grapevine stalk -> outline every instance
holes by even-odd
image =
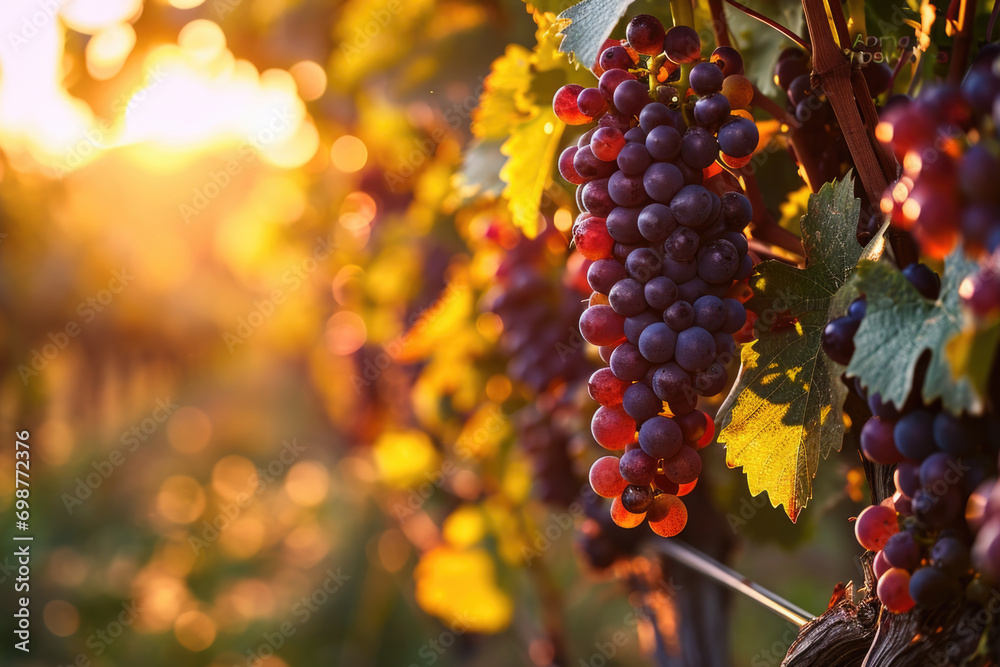
[[[781,24],[755,11],[735,0],[725,0],[725,2],[741,11],[747,15],[771,27],[784,35],[808,52],[811,52],[811,46],[805,39]]]

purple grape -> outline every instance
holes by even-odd
[[[609,193],[609,179],[602,178],[586,183],[582,188],[582,199],[585,210],[599,217],[604,218],[615,208],[615,203],[612,199]],[[616,172],[616,175],[621,172]]]
[[[672,329],[676,332],[680,332],[694,325],[695,317],[694,307],[688,301],[677,301],[664,311],[663,317],[663,321]]]
[[[630,46],[637,52],[644,55],[656,55],[662,52],[665,35],[665,30],[660,20],[653,16],[646,14],[641,14],[634,17],[626,27],[626,38]]]
[[[860,324],[858,320],[846,316],[829,321],[824,330],[821,339],[823,351],[834,361],[845,366],[849,364],[854,351],[854,337]]]
[[[644,376],[649,367],[649,363],[642,356],[636,345],[627,342],[619,345],[611,354],[609,365],[617,378],[624,381],[638,381]]]
[[[658,398],[669,403],[675,402],[693,393],[690,374],[675,363],[671,362],[663,365],[654,373],[652,387]]]
[[[661,314],[653,310],[649,310],[639,315],[626,318],[624,326],[625,335],[628,342],[637,346],[642,331],[649,325],[662,321]]]
[[[644,297],[643,285],[634,279],[627,278],[618,282],[611,290],[609,294],[609,303],[616,313],[625,317],[634,317],[646,311],[648,307]]]
[[[643,283],[647,282],[654,277],[660,275],[662,270],[662,261],[659,256],[652,249],[641,247],[629,253],[625,265],[627,271],[631,277]]]
[[[719,143],[714,135],[703,127],[694,126],[689,128],[682,138],[681,157],[688,165],[697,169],[703,169],[709,167],[718,158],[719,150]]]
[[[721,123],[729,117],[731,111],[731,107],[728,98],[720,93],[715,93],[699,99],[695,104],[694,111],[695,121],[701,126],[709,128],[714,127]],[[717,71],[719,69],[713,65],[706,63],[701,63]],[[720,147],[721,145],[721,128],[720,130]]]
[[[676,260],[667,254],[663,259],[663,275],[669,278],[679,285],[693,279],[697,274],[697,264],[693,259],[681,260]]]
[[[628,512],[635,514],[641,514],[647,511],[652,504],[654,497],[652,489],[649,485],[641,485],[629,484],[624,490],[621,495],[621,499],[622,507]]]
[[[607,189],[611,200],[619,206],[630,207],[642,205],[646,198],[642,176],[629,176],[619,170],[611,176],[608,182]]]
[[[721,68],[710,62],[704,62],[696,65],[692,68],[689,74],[689,83],[691,87],[697,95],[704,97],[720,91],[725,77]]]
[[[672,359],[678,335],[663,322],[649,325],[641,334],[639,340],[639,349],[643,357],[653,364],[666,363]]]
[[[643,209],[636,207],[628,207],[618,206],[609,213],[606,220],[607,230],[611,237],[618,243],[627,244],[640,243],[643,239],[638,227],[638,220],[640,213]]]
[[[723,299],[726,312],[726,317],[721,330],[727,334],[734,334],[740,330],[746,324],[746,310],[744,305],[736,299],[728,298]]]
[[[643,178],[643,182],[646,193],[655,201],[668,205],[674,196],[684,185],[684,178],[681,172],[675,165],[667,163],[654,163],[647,168]]]
[[[756,148],[759,141],[759,132],[755,123],[745,117],[735,117],[722,125],[718,133],[718,145],[722,152],[731,157],[742,158],[751,155]]]
[[[670,209],[678,224],[695,229],[700,229],[709,221],[708,217],[712,210],[712,194],[707,189],[700,185],[686,185],[676,194],[670,204]]]
[[[721,195],[721,217],[727,229],[738,231],[742,231],[751,222],[753,213],[751,204],[748,198],[740,193],[732,192],[728,192]]]
[[[688,227],[678,227],[671,234],[664,243],[664,250],[668,256],[678,261],[693,259],[696,255],[698,251],[699,239],[698,233]]]
[[[624,81],[615,89],[613,97],[613,103],[617,109],[628,116],[638,116],[644,107],[651,102],[649,95],[649,91],[646,85],[634,79]]]
[[[620,461],[620,472],[622,477],[631,484],[642,485],[649,485],[652,481],[657,469],[657,461],[644,452],[641,448],[625,452]]]
[[[618,156],[617,161],[618,166],[622,173],[632,176],[639,176],[643,174],[652,162],[652,158],[649,153],[644,143],[635,143],[629,142],[623,147]]]
[[[638,438],[641,449],[651,457],[657,460],[670,458],[678,452],[683,443],[682,431],[676,420],[661,416],[654,416],[644,423],[639,430]]]
[[[659,125],[648,131],[646,137],[645,146],[650,156],[656,160],[663,162],[673,162],[680,155],[682,138],[676,129],[668,125]]]
[[[730,284],[738,269],[741,260],[737,251],[733,244],[724,239],[717,239],[710,242],[699,250],[697,255],[698,273],[706,282],[713,284]]]
[[[678,364],[686,370],[693,372],[702,371],[709,367],[714,360],[716,352],[714,339],[710,333],[701,327],[693,326],[677,334],[677,338],[674,350],[674,355]]]
[[[713,332],[721,328],[725,322],[726,318],[726,310],[722,299],[711,295],[704,295],[699,298],[693,303],[693,307],[695,315],[695,325],[708,331]]]
[[[620,45],[616,45],[606,49],[600,54],[599,61],[600,67],[606,71],[614,69],[625,70],[635,66],[635,64],[626,48]]]
[[[637,228],[640,235],[651,243],[656,244],[662,243],[676,228],[677,224],[669,207],[660,203],[653,203],[644,207],[638,215]]]
[[[903,456],[914,461],[921,461],[938,451],[934,439],[934,414],[926,410],[915,410],[904,415],[896,422],[893,434],[896,447]]]
[[[626,278],[627,274],[623,266],[613,259],[607,258],[594,261],[588,269],[588,283],[593,290],[599,293],[607,295],[611,290],[615,283]]]
[[[648,386],[641,382],[635,382],[627,388],[623,396],[623,410],[640,425],[659,414],[664,409],[660,400]]]
[[[649,306],[654,309],[662,311],[666,309],[676,301],[678,289],[676,284],[669,278],[664,276],[658,276],[646,283],[644,291],[645,299]]]
[[[708,368],[703,371],[696,373],[694,379],[694,386],[698,394],[702,396],[713,396],[722,392],[728,382],[728,374],[724,365],[714,361]]]
[[[901,531],[889,537],[883,549],[886,561],[892,566],[912,571],[920,563],[920,548],[912,533],[908,531]]]

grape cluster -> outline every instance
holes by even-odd
[[[895,466],[894,477],[896,492],[879,505],[866,508],[855,522],[855,534],[860,545],[876,554],[873,566],[879,599],[891,612],[902,613],[914,607],[933,608],[958,597],[970,586],[978,586],[970,550],[978,526],[966,521],[966,507],[974,507],[976,497],[988,497],[991,490],[980,487],[996,456],[996,448],[990,443],[998,425],[988,418],[954,415],[942,409],[939,402],[925,406],[919,398],[924,369],[919,365],[911,395],[900,408],[872,393],[865,398],[872,415],[860,430],[860,447],[865,458],[877,464]],[[846,316],[831,321],[823,332],[823,348],[837,363],[848,364],[854,351],[854,336],[867,309],[863,298],[852,303]],[[941,287],[939,277],[924,264],[912,264],[902,271],[909,281],[926,299],[936,300]],[[976,560],[975,565],[992,576],[992,567],[1000,575],[1000,541],[991,555],[991,544],[979,550],[988,555]],[[988,520],[983,501],[981,526]],[[865,397],[859,385],[856,390]]]
[[[564,395],[559,399],[549,396],[542,397],[518,411],[513,418],[518,442],[530,460],[535,482],[533,488],[539,499],[547,504],[566,507],[578,499],[580,488],[579,477],[573,473],[574,463],[571,451],[575,449],[573,441],[574,433],[570,426],[579,409],[570,395]]]
[[[546,240],[543,236],[531,240],[521,236],[514,247],[508,250],[498,270],[498,284],[487,298],[491,311],[500,317],[503,327],[499,345],[508,358],[507,375],[538,393],[558,382],[572,383],[586,378],[587,366],[584,349],[576,333],[576,325],[583,309],[578,291],[547,275],[542,261]]]
[[[572,230],[577,250],[592,261],[587,279],[594,292],[580,320],[580,332],[610,366],[593,373],[588,388],[600,406],[592,419],[592,432],[599,445],[624,455],[600,458],[591,468],[590,481],[597,494],[612,499],[611,516],[618,525],[632,528],[647,520],[654,533],[675,536],[686,525],[687,511],[679,497],[691,489],[702,469],[697,449],[710,443],[715,429],[710,417],[696,409],[698,397],[720,393],[728,383],[726,364],[735,352],[733,335],[743,328],[747,316],[741,299],[730,297],[735,282],[750,276],[754,266],[743,231],[752,219],[751,204],[717,160],[735,169],[747,163],[760,140],[757,128],[746,108],[754,90],[742,73],[742,57],[729,46],[716,49],[708,62],[700,61],[701,43],[693,29],[678,25],[665,32],[656,18],[643,14],[629,23],[626,44],[611,44],[599,55],[600,81],[595,89],[569,85],[558,90],[552,104],[559,119],[571,124],[598,123],[559,156],[559,171],[567,181],[576,185],[580,214]],[[687,78],[683,96],[659,81]]]
[[[997,154],[997,123],[1000,119],[1000,45],[993,44],[985,48],[976,59],[961,86],[937,85],[924,87],[915,99],[903,97],[893,98],[883,111],[876,132],[876,137],[891,149],[903,166],[902,177],[888,187],[880,203],[883,212],[891,215],[893,224],[912,232],[925,254],[942,259],[961,240],[967,252],[974,256],[993,252],[1000,244],[1000,190],[995,183],[1000,166]]]

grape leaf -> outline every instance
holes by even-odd
[[[500,196],[504,187],[499,175],[506,158],[501,152],[502,142],[490,140],[474,140],[465,151],[461,170],[456,176],[453,188],[463,203],[480,197],[492,199]]]
[[[818,468],[819,459],[840,448],[844,432],[842,411],[847,389],[839,379],[844,369],[821,351],[821,334],[829,318],[842,315],[855,292],[846,286],[861,257],[878,258],[885,243],[880,233],[863,251],[854,239],[861,202],[853,197],[853,179],[849,176],[839,183],[827,184],[809,199],[808,210],[801,223],[807,268],[801,269],[776,261],[761,262],[750,282],[754,295],[746,307],[759,315],[757,340],[743,347],[739,378],[717,415],[720,442],[726,445],[727,465],[744,469],[752,496],[766,491],[773,506],[783,505],[793,523],[812,495],[812,482]]]
[[[596,60],[601,46],[611,33],[633,0],[584,0],[560,13],[558,19],[571,21],[560,33],[566,35],[558,49],[565,53],[572,53],[576,61],[589,68]]]
[[[969,321],[963,326],[962,331],[950,339],[945,347],[945,352],[954,377],[958,378],[967,377],[980,395],[986,395],[997,348],[1000,343],[1000,318],[985,322]]]
[[[540,111],[536,118],[517,127],[511,136],[503,145],[501,151],[508,158],[500,172],[500,178],[507,184],[503,192],[508,201],[513,223],[529,237],[534,237],[539,230],[540,208],[545,187],[551,177],[550,173],[564,127],[549,107]]]
[[[960,246],[946,258],[940,298],[935,302],[924,299],[897,269],[884,263],[865,262],[861,265],[853,282],[855,289],[867,295],[867,313],[855,337],[855,352],[847,369],[848,375],[859,377],[862,385],[898,406],[904,404],[913,384],[917,363],[926,350],[930,350],[930,358],[921,392],[925,403],[941,397],[944,408],[955,413],[969,411],[975,414],[982,413],[983,397],[968,377],[955,377],[944,351],[946,343],[961,332],[964,322],[958,290],[962,280],[978,271],[977,263],[967,259]],[[990,359],[980,359],[975,362],[986,365]]]

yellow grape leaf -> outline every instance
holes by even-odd
[[[539,232],[540,212],[543,192],[551,177],[551,171],[564,127],[550,108],[545,108],[531,121],[521,124],[504,144],[501,151],[508,158],[499,175],[506,184],[503,193],[508,200],[513,223],[529,237],[533,237]]]
[[[446,287],[431,306],[421,312],[403,337],[397,359],[404,363],[416,361],[427,357],[438,348],[448,344],[448,340],[454,336],[456,330],[469,326],[473,309],[473,298],[470,288],[463,278],[455,278]]]
[[[1000,338],[1000,319],[995,318],[988,322],[966,322],[960,331],[945,344],[945,355],[951,370],[952,377],[956,380],[966,377],[980,395],[987,395],[988,385],[993,364],[990,360],[994,358]]]
[[[471,131],[476,138],[484,140],[502,139],[509,135],[511,128],[530,117],[531,105],[526,99],[531,83],[533,57],[531,51],[517,44],[508,46],[504,54],[492,63],[491,71],[484,81],[483,90],[479,103],[472,115]]]
[[[389,485],[404,488],[416,483],[426,480],[425,473],[435,470],[440,463],[440,456],[429,436],[424,432],[416,429],[404,431],[388,431],[382,434],[374,444],[372,449],[375,463],[383,482]]]
[[[861,258],[876,259],[885,245],[880,233],[863,252],[854,235],[861,202],[853,197],[853,178],[847,177],[838,184],[827,184],[809,200],[808,214],[802,219],[802,232],[807,261],[805,270],[773,260],[760,263],[750,282],[754,295],[747,307],[758,314],[758,339],[742,348],[742,364],[737,382],[718,413],[719,442],[726,445],[727,466],[743,468],[752,495],[766,491],[773,506],[784,505],[787,515],[794,521],[812,495],[812,482],[820,460],[841,446],[844,430],[842,408],[848,390],[840,378],[845,368],[832,360],[821,349],[821,334],[828,320],[843,314],[856,292],[849,282]]]

